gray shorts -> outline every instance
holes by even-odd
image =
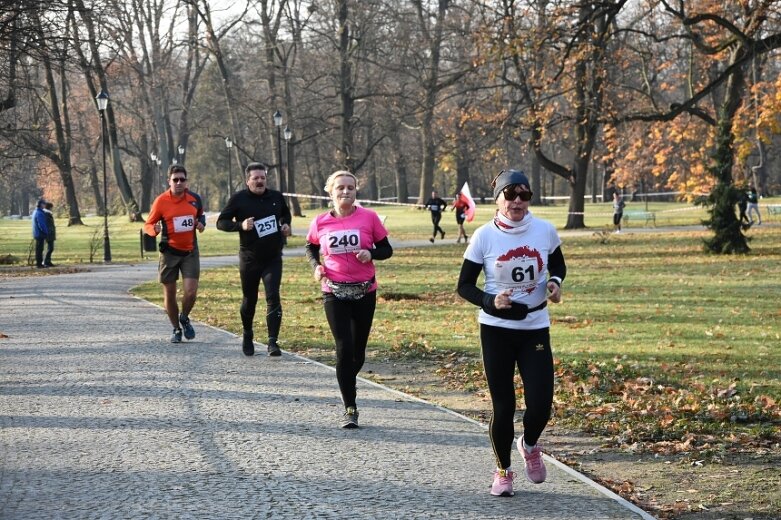
[[[184,279],[199,279],[200,273],[200,259],[197,247],[193,252],[186,256],[179,256],[169,252],[162,252],[159,256],[159,282],[164,284],[167,283],[173,283],[178,281],[180,271]]]

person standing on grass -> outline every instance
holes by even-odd
[[[625,203],[621,194],[617,189],[613,193],[613,223],[615,228],[614,233],[621,233],[621,221],[623,217],[623,212],[625,205]]]
[[[56,228],[55,219],[52,210],[54,204],[48,201],[45,204],[43,209],[47,224],[48,229],[48,233],[46,238],[47,248],[46,254],[44,260],[44,265],[47,267],[55,267],[51,260],[54,249],[54,243],[56,239]]]
[[[442,212],[446,209],[447,203],[443,199],[438,196],[438,193],[435,189],[431,194],[431,198],[425,203],[425,208],[429,210],[431,214],[431,218],[433,226],[433,234],[429,241],[434,243],[438,231],[442,240],[445,236],[445,231],[439,226],[442,216]]]
[[[263,282],[266,304],[266,323],[268,338],[267,352],[269,356],[281,356],[278,339],[282,321],[282,310],[280,292],[283,265],[282,254],[285,237],[291,235],[291,214],[282,194],[267,187],[267,167],[264,163],[254,162],[247,165],[245,171],[247,188],[232,195],[218,217],[216,227],[223,231],[239,233],[239,270],[243,295],[240,311],[243,329],[242,350],[246,356],[254,356],[254,338],[253,325],[257,302],[259,285]]]
[[[754,221],[753,214],[756,214],[758,221],[758,225],[762,224],[761,216],[758,203],[759,199],[758,193],[756,187],[750,184],[749,190],[747,195],[748,199],[748,209],[747,214],[750,221],[749,225],[753,225]]]
[[[47,225],[47,221],[44,209],[46,202],[44,199],[39,199],[36,208],[31,216],[33,238],[35,242],[35,250],[36,268],[40,269],[48,267],[44,262],[44,256],[43,254],[44,246],[49,234],[49,229]]]
[[[475,230],[465,252],[458,283],[458,295],[480,308],[478,319],[483,363],[493,408],[489,429],[489,436],[497,464],[490,491],[493,496],[512,496],[514,473],[511,462],[516,404],[514,380],[516,365],[519,370],[524,389],[525,411],[523,418],[523,435],[518,439],[517,446],[525,461],[526,478],[535,484],[544,482],[547,474],[538,441],[550,417],[553,398],[554,370],[550,339],[547,300],[556,303],[561,300],[561,285],[566,275],[566,265],[561,249],[561,241],[553,225],[533,216],[528,209],[532,195],[528,179],[523,172],[516,170],[501,171],[492,183],[498,211],[492,221]],[[477,288],[477,281],[481,271],[484,275],[484,289]]]
[[[189,315],[196,301],[200,270],[200,263],[196,232],[204,232],[205,222],[200,196],[187,190],[187,171],[183,165],[170,165],[168,179],[170,188],[155,199],[144,225],[144,232],[151,237],[161,234],[159,264],[159,282],[163,285],[164,307],[173,329],[170,341],[174,343],[181,343],[183,334],[187,340],[195,339],[195,330],[190,322]],[[181,314],[176,299],[177,283],[180,273],[183,279],[183,290]]]
[[[386,230],[376,212],[356,205],[357,181],[355,175],[347,171],[336,171],[327,178],[325,189],[333,202],[333,209],[314,218],[309,228],[305,250],[307,258],[313,269],[315,280],[321,283],[325,314],[335,341],[337,380],[345,410],[340,425],[344,428],[358,428],[356,379],[365,361],[366,349],[375,311],[377,283],[374,261],[390,258],[393,252]]]

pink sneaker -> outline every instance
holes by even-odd
[[[490,492],[493,496],[505,496],[509,497],[514,495],[513,486],[514,472],[501,469],[503,470],[498,469],[494,471],[493,481]]]
[[[523,446],[523,437],[518,439],[517,444],[518,449],[525,459],[525,473],[527,478],[530,482],[538,484],[542,483],[546,480],[547,474],[546,468],[542,456],[541,448],[537,445],[529,452],[526,451]]]

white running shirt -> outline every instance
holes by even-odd
[[[513,234],[502,231],[492,221],[479,227],[472,236],[463,257],[472,262],[483,265],[484,281],[484,291],[495,295],[506,289],[512,289],[511,301],[525,304],[530,308],[536,307],[546,300],[548,273],[548,256],[562,243],[553,225],[530,214],[527,218],[532,218],[527,229],[519,234]],[[531,313],[523,320],[509,320],[492,316],[481,309],[478,316],[478,323],[517,330],[532,330],[550,327],[549,310],[545,308]]]

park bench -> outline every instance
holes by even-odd
[[[781,215],[781,204],[770,204],[766,206],[768,217],[770,217],[774,215]]]
[[[631,220],[644,220],[647,226],[649,221],[652,221],[654,226],[656,226],[656,220],[654,212],[646,211],[627,211],[623,213],[623,218],[625,225]]]

